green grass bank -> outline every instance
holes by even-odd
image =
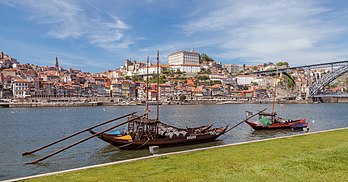
[[[348,181],[348,129],[292,137],[225,147],[174,155],[163,156],[144,160],[71,172],[31,179],[26,181],[136,181]]]

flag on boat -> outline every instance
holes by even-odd
[[[150,113],[150,112],[149,108],[147,111],[145,107],[144,112],[145,113]]]

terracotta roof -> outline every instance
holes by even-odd
[[[192,90],[194,91],[192,92],[203,92],[203,90],[198,88],[196,88]]]
[[[15,82],[22,83],[26,83],[29,82],[24,79],[17,79],[15,80],[13,81]]]
[[[243,90],[240,92],[245,93],[250,93],[254,91],[250,90]]]

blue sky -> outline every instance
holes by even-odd
[[[247,64],[259,64],[267,62],[288,61],[292,66],[315,63],[344,60],[348,60],[348,4],[344,1],[309,1],[303,0],[295,1],[269,1],[247,0],[243,1],[221,0],[217,1],[199,0],[184,1],[180,0],[105,0],[101,1],[97,0],[0,0],[0,50],[16,58],[22,63],[32,63],[40,65],[53,65],[55,56],[59,57],[61,65],[65,68],[76,68],[92,72],[99,72],[120,67],[126,58],[144,61],[148,55],[151,60],[155,60],[156,51],[160,49],[161,57],[161,62],[166,63],[168,54],[175,51],[193,49],[200,53],[205,53],[216,60],[224,63]]]

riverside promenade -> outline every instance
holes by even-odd
[[[121,106],[138,105],[145,104],[138,101],[132,101],[124,100],[117,98],[103,97],[81,98],[83,97],[69,98],[56,98],[40,98],[20,99],[16,99],[5,102],[0,102],[0,108],[18,108],[55,107],[78,107],[101,106]],[[209,99],[192,100],[178,101],[180,100],[170,101],[161,101],[161,104],[166,105],[186,105],[219,104],[269,104],[273,101],[269,99],[264,100],[256,99],[241,99],[231,100],[220,98],[207,98]],[[312,101],[302,100],[287,100],[283,101],[279,101],[279,103],[286,104],[308,104],[313,103]],[[338,103],[337,101],[333,103]]]
[[[30,181],[305,181],[347,181],[348,175],[346,172],[346,166],[348,166],[348,128],[330,130],[261,140],[231,144],[171,153],[150,156],[105,164],[92,166],[22,178],[15,179],[7,181],[29,180]]]

